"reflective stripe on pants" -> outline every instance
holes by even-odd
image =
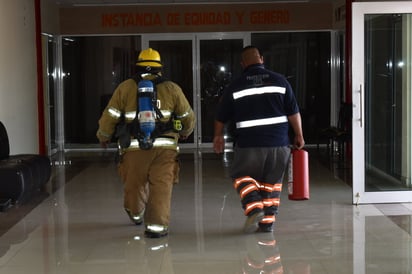
[[[244,214],[247,216],[263,209],[265,216],[261,223],[265,223],[270,224],[275,221],[275,215],[277,214],[280,203],[280,196],[282,188],[282,183],[278,183],[273,185],[269,184],[261,183],[249,176],[245,176],[240,178],[235,179],[234,183],[234,187],[238,193],[241,199],[242,207],[244,210]]]

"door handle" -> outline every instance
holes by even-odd
[[[359,120],[361,129],[363,126],[363,87],[361,83],[360,86],[359,92],[360,94],[359,98],[360,106],[359,104],[360,113],[359,118],[360,116]]]

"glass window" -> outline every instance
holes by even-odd
[[[387,14],[383,15],[371,14],[365,16],[365,56],[367,63],[365,70],[366,83],[365,88],[365,185],[366,191],[398,191],[411,189],[410,174],[410,124],[410,90],[408,84],[407,75],[411,75],[407,65],[411,57],[409,51],[405,50],[410,46],[408,36],[410,32],[410,26],[406,23],[410,21],[411,14]]]

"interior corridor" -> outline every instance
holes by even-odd
[[[227,175],[227,167],[231,155],[219,156],[212,153],[188,152],[181,153],[181,169],[180,182],[174,187],[170,232],[167,237],[156,239],[144,238],[144,226],[134,226],[122,208],[122,186],[116,171],[114,152],[68,153],[65,158],[53,160],[53,175],[45,190],[29,204],[12,208],[0,213],[0,274],[119,274],[144,273],[191,274],[286,273],[290,274],[357,273],[412,273],[411,204],[383,204],[355,206],[351,204],[350,165],[322,156],[322,152],[309,150],[310,166],[310,199],[305,201],[293,201],[288,199],[286,183],[283,188],[280,210],[274,233],[243,234],[242,230],[244,219],[239,199]]]

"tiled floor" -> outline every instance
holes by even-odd
[[[285,185],[275,233],[243,234],[242,227],[245,218],[242,214],[238,197],[228,177],[222,157],[206,153],[187,153],[181,155],[182,165],[181,180],[174,190],[170,235],[160,239],[148,239],[143,236],[143,228],[131,224],[122,207],[122,189],[111,153],[66,157],[66,165],[55,165],[53,177],[47,189],[49,194],[31,207],[12,208],[0,214],[1,225],[3,233],[0,239],[0,274],[129,274],[151,273],[195,274],[282,273],[294,274],[351,273],[412,273],[411,204],[375,205],[352,206],[351,201],[351,189],[349,184],[340,179],[351,170],[344,166],[317,160],[317,152],[310,152],[310,201],[292,201],[288,199]]]

